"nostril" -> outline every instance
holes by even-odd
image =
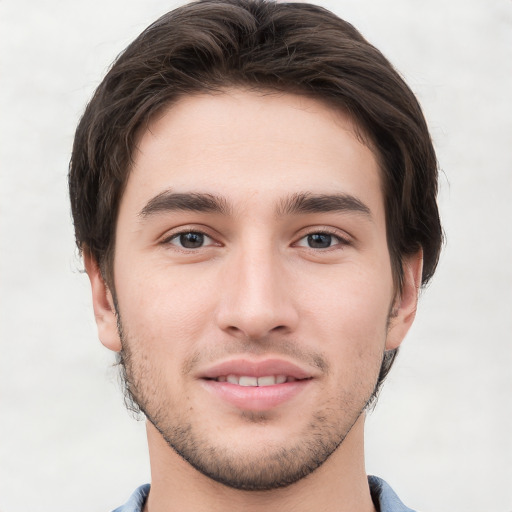
[[[291,332],[298,326],[298,312],[291,301],[250,300],[251,294],[234,297],[230,297],[221,301],[216,312],[216,321],[219,328],[233,337],[242,337],[253,339],[260,339],[267,336],[271,333],[276,334],[283,334]]]

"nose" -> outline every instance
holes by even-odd
[[[217,311],[217,321],[220,328],[233,336],[246,339],[258,340],[266,337],[273,333],[278,333],[286,334],[294,331],[298,323],[299,317],[293,295],[292,284],[278,254],[270,249],[266,250],[260,247],[259,250],[242,250],[227,261],[220,292],[220,299]]]

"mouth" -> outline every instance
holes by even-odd
[[[206,370],[198,376],[204,387],[215,398],[227,405],[236,409],[246,411],[267,411],[292,401],[310,387],[316,376],[309,371],[293,363],[277,359],[269,359],[261,361],[254,361],[242,359],[224,361]]]
[[[230,374],[228,375],[222,375],[212,379],[206,379],[208,380],[212,380],[216,382],[226,382],[228,383],[246,387],[260,387],[273,386],[301,380],[309,380],[307,379],[298,379],[294,377],[285,375],[271,375],[259,377],[243,375]]]

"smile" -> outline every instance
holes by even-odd
[[[213,397],[229,407],[244,411],[268,411],[293,401],[300,394],[304,393],[308,389],[314,389],[314,383],[316,375],[313,370],[278,358],[269,358],[259,361],[243,358],[236,358],[221,362],[199,372],[197,376],[205,390]]]
[[[302,379],[297,379],[294,377],[283,375],[273,375],[257,377],[241,375],[230,374],[220,376],[214,379],[217,382],[227,382],[231,384],[248,387],[259,387],[272,386],[289,382],[293,382]]]

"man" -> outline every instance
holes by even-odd
[[[152,483],[139,488],[119,511],[315,510],[338,511],[408,511],[385,481],[365,474],[363,444],[364,412],[375,397],[414,318],[420,286],[431,278],[437,263],[442,237],[436,201],[437,177],[436,158],[421,110],[414,96],[386,59],[350,25],[320,7],[253,0],[202,0],[170,12],[150,26],[120,56],[92,98],[77,129],[69,177],[76,238],[92,288],[94,311],[101,343],[118,353],[129,402],[146,416]]]

